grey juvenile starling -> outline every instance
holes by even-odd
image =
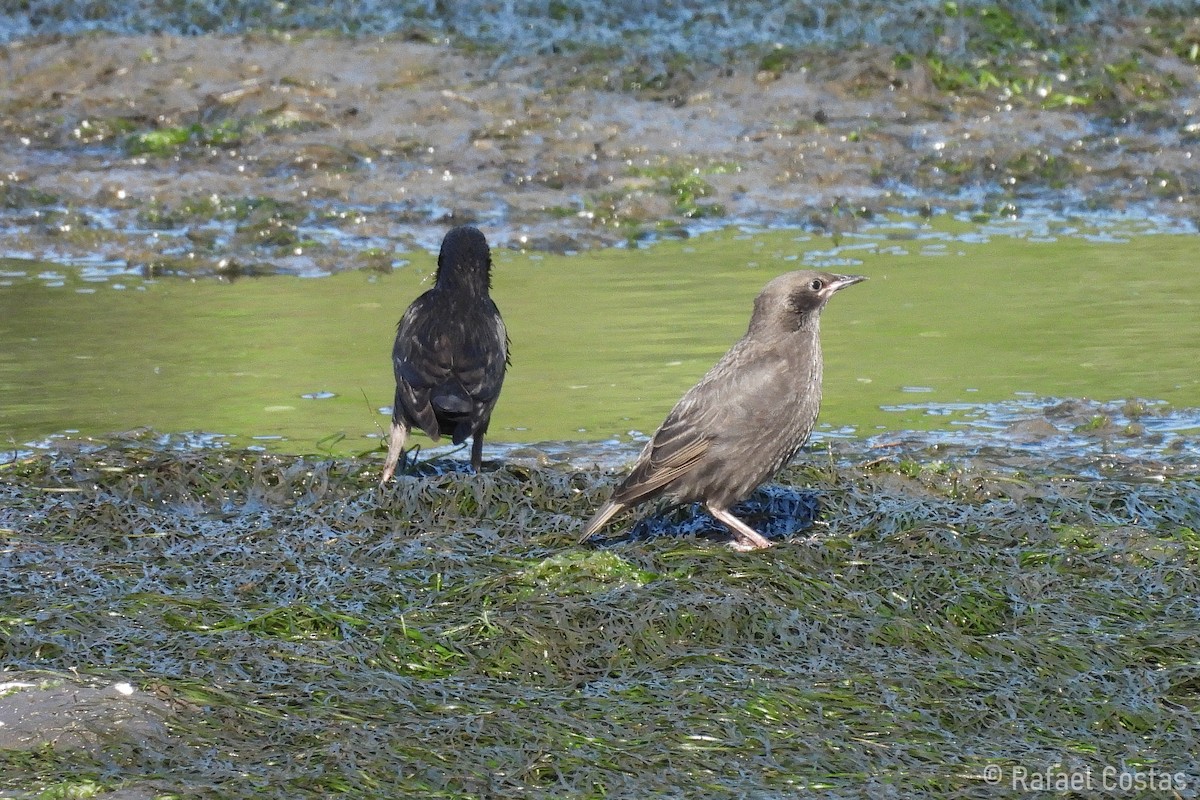
[[[491,264],[490,252],[484,235],[474,227],[462,226],[449,231],[441,244],[435,286],[417,298],[399,321],[392,356],[396,386],[387,456],[380,485],[391,479],[410,429],[418,427],[436,442],[444,433],[457,445],[472,437],[471,464],[476,471],[480,470],[484,435],[501,389],[508,361],[508,336],[498,308],[489,296]]]
[[[733,547],[746,550],[770,547],[770,541],[728,511],[787,464],[809,437],[817,418],[822,394],[822,355],[819,336],[819,319],[822,308],[834,293],[866,278],[811,271],[794,271],[771,280],[756,299],[748,331],[675,406],[639,456],[631,472],[585,526],[581,541],[588,539],[614,515],[631,507],[664,495],[677,505],[703,500],[709,512],[734,533]]]

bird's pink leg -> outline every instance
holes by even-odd
[[[409,431],[407,427],[403,424],[393,422],[389,437],[388,451],[379,486],[383,487],[391,478],[402,454],[404,445]]]
[[[749,551],[768,548],[772,546],[770,541],[725,509],[715,507],[710,504],[706,504],[708,511],[719,521],[731,530],[735,536],[735,540],[730,545],[736,550]]]

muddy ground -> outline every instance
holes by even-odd
[[[404,39],[353,39],[324,35],[173,36],[52,38],[10,42],[0,58],[0,177],[7,255],[172,270],[324,271],[354,266],[387,266],[390,253],[416,245],[433,246],[447,223],[475,220],[501,245],[567,251],[742,222],[797,225],[836,232],[853,226],[857,217],[890,210],[1012,216],[1033,202],[1073,209],[1125,209],[1196,220],[1199,71],[1196,60],[1132,29],[1108,54],[1113,64],[1057,73],[1043,64],[1009,66],[999,82],[986,69],[966,66],[954,77],[942,65],[879,48],[749,59],[718,68],[691,64],[650,75],[591,53],[531,58]]]

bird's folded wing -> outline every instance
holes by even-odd
[[[761,418],[769,415],[771,400],[787,393],[787,383],[790,379],[777,358],[734,350],[729,353],[694,387],[674,407],[613,499],[628,504],[656,495],[681,476],[696,468],[717,439],[731,429],[737,434],[743,434]],[[740,361],[736,374],[731,372],[728,363],[736,354]]]
[[[440,434],[440,428],[431,401],[431,393],[428,388],[416,387],[404,381],[397,381],[395,403],[403,409],[405,415],[414,425],[422,430],[433,439],[437,439]]]
[[[709,449],[710,438],[700,430],[687,424],[686,416],[673,412],[658,431],[629,476],[614,493],[613,501],[626,504],[638,502],[642,498],[652,497],[695,466]]]
[[[418,304],[414,304],[400,321],[397,337],[393,351],[393,363],[396,382],[396,402],[402,405],[406,415],[432,438],[438,438],[439,427],[430,399],[432,390],[446,381],[450,374],[450,357],[435,331],[422,324],[423,318],[414,311]]]
[[[505,375],[505,364],[504,353],[497,347],[464,356],[457,359],[452,370],[454,378],[466,394],[476,402],[487,403],[498,397]]]
[[[458,354],[452,368],[453,378],[470,399],[472,409],[463,424],[472,431],[485,430],[503,385],[508,359],[508,342],[507,333],[498,312],[492,303],[491,313],[478,320],[465,350]]]

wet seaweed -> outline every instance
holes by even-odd
[[[138,744],[102,740],[98,750],[0,751],[0,789],[68,787],[75,781],[198,797],[320,797],[336,792],[372,797],[776,795],[812,791],[853,798],[866,792],[991,797],[997,790],[987,768],[1073,771],[1157,767],[1184,775],[1186,797],[1200,785],[1191,756],[1200,727],[1195,657],[1200,620],[1200,475],[1195,464],[1094,454],[1040,460],[996,448],[880,447],[848,442],[788,470],[747,508],[779,524],[776,547],[759,554],[735,553],[689,509],[660,512],[655,523],[595,547],[574,544],[581,521],[606,497],[617,476],[595,469],[493,462],[476,476],[448,461],[420,461],[381,491],[377,460],[162,448],[150,435],[136,434],[11,461],[0,468],[0,662],[5,668],[128,681],[171,706],[165,729]]]

